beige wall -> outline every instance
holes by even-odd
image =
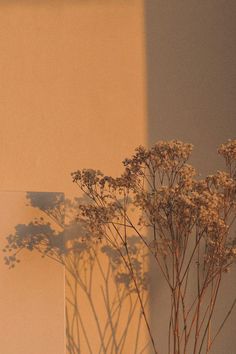
[[[121,170],[121,160],[133,151],[135,146],[145,141],[146,133],[145,108],[145,81],[143,4],[141,0],[126,1],[122,0],[54,1],[0,1],[0,8],[0,168],[0,190],[64,191],[70,194],[77,192],[71,181],[70,172],[82,167],[91,167],[103,169],[108,173],[116,173]],[[1,350],[4,354],[27,353],[36,354],[62,354],[64,350],[61,329],[64,319],[62,311],[63,280],[61,269],[32,255],[18,270],[9,271],[1,265],[1,330]],[[8,229],[18,222],[22,215],[16,213],[20,206],[1,194],[1,212],[5,210],[8,220]],[[24,298],[29,299],[31,315],[25,315],[26,304],[20,305]],[[6,233],[6,227],[1,224],[1,245]],[[39,347],[37,345],[39,330],[41,335]],[[49,306],[55,298],[53,309]],[[14,205],[14,216],[10,212]],[[56,347],[50,341],[52,337]]]
[[[64,331],[64,273],[63,268],[59,265],[46,259],[42,259],[38,254],[27,251],[22,251],[21,262],[15,268],[10,270],[3,262],[4,253],[1,250],[8,244],[4,238],[14,232],[14,226],[18,224],[26,224],[42,214],[34,209],[26,206],[25,192],[0,192],[0,247],[1,251],[0,255],[0,276],[1,280],[0,293],[0,311],[1,315],[0,324],[0,351],[9,354],[17,353],[21,354],[26,353],[38,354],[47,353],[63,354],[65,338]]]
[[[213,173],[218,169],[223,167],[223,162],[216,152],[217,147],[228,139],[236,137],[236,67],[235,63],[236,49],[236,23],[235,19],[236,1],[223,1],[206,0],[202,1],[188,0],[175,1],[169,0],[151,0],[145,2],[145,22],[147,63],[147,98],[148,140],[150,145],[158,140],[178,139],[195,144],[194,148],[192,162],[202,175]],[[223,332],[213,349],[213,354],[235,353],[235,340],[234,335],[236,323],[234,314],[225,327]],[[236,292],[236,280],[235,271],[226,276],[218,302],[218,314],[223,317],[223,311],[228,311]],[[153,286],[153,301],[155,305],[159,294],[159,304],[167,301],[162,284],[156,282]],[[153,324],[157,334],[162,328],[166,312],[165,308],[158,316],[152,316]]]
[[[111,173],[120,171],[120,162],[136,145],[145,142],[147,134],[150,143],[160,139],[180,138],[192,142],[196,145],[195,163],[205,172],[213,169],[218,163],[214,156],[216,146],[235,132],[235,47],[234,40],[235,22],[234,18],[235,6],[233,1],[184,1],[180,2],[162,1],[120,0],[26,1],[0,1],[0,182],[1,190],[17,190],[64,191],[69,194],[75,194],[75,188],[71,182],[70,172],[81,167],[96,167]],[[37,313],[48,313],[48,307],[42,309],[48,295],[49,304],[55,295],[60,306],[63,284],[60,269],[41,261],[35,257],[25,264],[24,275],[28,274],[24,282],[31,286],[24,289],[22,298],[34,293],[35,305],[40,300],[40,308],[33,308],[36,317]],[[14,341],[6,335],[2,349],[5,354],[13,354],[8,344],[17,345],[22,342],[22,319],[14,316],[9,307],[2,305],[1,317],[5,319],[3,333],[14,324]],[[2,295],[5,300],[9,292],[21,292],[22,277],[13,272],[9,276],[5,268],[0,268],[4,282]],[[17,353],[25,353],[31,340],[37,342],[38,324],[31,325],[31,319],[25,318],[27,328],[31,327],[31,338],[26,336],[25,347],[17,348]],[[53,338],[58,338],[56,354],[62,353],[61,334],[51,327],[49,321],[44,321],[46,331],[52,331]],[[52,272],[55,277],[56,293],[51,292],[49,279],[38,277],[39,267],[42,274]],[[0,209],[8,212],[14,206],[3,197]],[[50,316],[58,320],[58,310],[56,305]],[[46,354],[54,354],[50,346],[42,352]],[[39,296],[37,288],[43,288],[44,296]],[[16,297],[12,297],[13,302],[16,309]],[[36,273],[31,264],[37,264]],[[1,238],[6,234],[1,229]]]
[[[145,94],[144,81],[145,77],[144,50],[144,31],[142,1],[116,1],[79,1],[42,1],[38,4],[34,2],[0,2],[0,36],[1,54],[0,69],[1,83],[0,87],[1,147],[0,181],[2,189],[19,190],[56,190],[75,189],[71,184],[70,172],[82,166],[106,168],[110,173],[114,168],[119,169],[120,160],[145,138]]]
[[[180,139],[194,144],[193,161],[202,173],[210,173],[220,166],[219,160],[216,155],[216,147],[229,138],[235,138],[236,134],[236,67],[235,63],[236,47],[235,37],[236,31],[236,2],[224,0],[217,1],[213,0],[198,1],[192,0],[173,1],[169,0],[151,0],[145,2],[145,22],[147,63],[147,90],[148,130],[149,142],[152,143],[159,139]]]

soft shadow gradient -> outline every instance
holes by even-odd
[[[236,2],[230,1],[200,1],[186,0],[182,1],[156,0],[144,1],[145,9],[146,54],[147,86],[148,141],[149,147],[158,140],[178,139],[188,142],[193,143],[195,147],[192,160],[194,166],[204,174],[212,172],[221,167],[221,161],[217,156],[216,150],[218,145],[224,142],[229,138],[235,138],[236,128],[236,68],[235,64],[236,44],[235,38],[236,32],[236,23],[235,19],[236,7]],[[219,341],[214,349],[214,354],[221,354],[222,352],[233,353],[235,349],[235,342],[233,331],[236,320],[232,319],[222,335],[223,341]],[[158,291],[158,301],[168,303],[162,285],[155,283],[153,286],[151,307],[156,305],[156,296]],[[157,335],[160,327],[156,320],[157,316],[163,319],[167,316],[164,310],[159,313],[151,312],[153,328]],[[236,281],[227,282],[223,297],[236,289]]]
[[[147,100],[148,122],[148,140],[150,145],[160,139],[167,140],[176,138],[184,141],[193,143],[195,147],[193,158],[197,168],[201,169],[203,173],[211,171],[220,166],[215,154],[217,146],[229,138],[234,138],[236,133],[236,103],[235,99],[236,93],[236,68],[235,64],[236,46],[235,36],[236,32],[236,23],[235,19],[236,7],[236,1],[200,1],[186,0],[179,2],[155,0],[145,1],[145,17],[147,68]],[[203,162],[206,152],[208,156],[207,161]]]

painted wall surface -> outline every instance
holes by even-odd
[[[216,153],[217,146],[230,138],[235,138],[236,130],[236,105],[235,101],[236,89],[236,68],[235,64],[236,44],[235,40],[236,26],[235,18],[236,10],[236,1],[215,1],[209,0],[203,1],[185,0],[180,2],[167,0],[151,0],[145,2],[145,23],[147,63],[147,84],[148,137],[150,144],[159,139],[180,139],[194,144],[193,161],[202,173],[211,173],[221,165]]]
[[[145,1],[145,21],[147,64],[147,103],[148,137],[149,145],[160,139],[164,140],[177,139],[195,144],[191,162],[203,176],[214,173],[217,169],[223,168],[223,161],[217,154],[217,147],[229,139],[236,139],[236,68],[235,64],[236,46],[235,36],[236,32],[236,1],[214,1],[210,0],[202,1],[187,0],[181,1],[159,0]],[[213,354],[230,353],[235,353],[235,313],[224,329],[222,334],[213,349]],[[230,307],[236,292],[236,284],[235,271],[232,271],[225,279],[218,305],[219,310],[218,315]],[[162,285],[155,283],[153,287],[153,307],[157,300],[156,294],[159,294],[160,303],[167,301],[165,292]],[[158,321],[158,316],[153,316],[153,326],[157,333],[162,329],[163,321]],[[164,310],[159,316],[164,320],[166,314]],[[225,304],[222,303],[221,299],[225,299]]]
[[[64,272],[62,266],[46,258],[42,259],[40,255],[29,251],[23,250],[19,256],[21,263],[17,264],[15,268],[11,269],[3,263],[3,258],[7,253],[1,252],[7,245],[5,237],[15,233],[14,225],[21,224],[26,225],[37,217],[43,216],[40,211],[26,205],[27,201],[25,197],[25,192],[4,192],[0,191],[0,247],[1,251],[0,267],[1,288],[0,295],[0,311],[1,315],[0,326],[0,351],[8,354],[19,353],[30,353],[34,354],[51,353],[60,354],[64,353],[65,334],[64,327]]]
[[[43,1],[1,2],[0,21],[0,39],[1,51],[0,68],[1,84],[0,93],[1,103],[0,107],[1,127],[1,189],[57,191],[74,189],[71,183],[70,172],[80,167],[99,167],[110,172],[120,168],[120,161],[145,139],[145,99],[144,26],[142,1],[116,1],[82,0],[80,1]]]
[[[95,167],[112,174],[120,172],[122,159],[131,153],[135,146],[146,141],[152,143],[159,139],[179,138],[194,143],[196,147],[193,160],[203,173],[214,170],[219,164],[215,154],[216,145],[235,134],[235,26],[235,3],[231,1],[177,2],[153,0],[144,2],[140,0],[114,0],[42,1],[0,1],[0,186],[1,190],[13,190],[64,191],[70,196],[77,192],[71,181],[70,172],[81,167]],[[50,332],[57,342],[55,349],[47,336],[48,345],[44,347],[43,354],[60,354],[64,352],[61,332],[64,314],[58,310],[62,302],[63,279],[61,269],[32,256],[19,271],[11,271],[11,281],[5,268],[1,266],[1,277],[4,281],[1,290],[5,306],[1,304],[1,317],[9,321],[1,324],[4,334],[7,328],[14,328],[13,340],[7,332],[0,348],[6,354],[25,353],[31,342],[37,343],[39,330],[44,322],[44,333]],[[14,315],[19,299],[33,294],[35,300],[31,304],[35,319],[39,314],[40,322],[32,322],[32,317],[25,318],[26,325],[22,327],[22,318]],[[8,210],[16,207],[17,203],[2,196],[1,213],[10,223]],[[50,321],[44,318],[48,312],[53,321],[61,324],[53,328]],[[6,300],[9,293],[16,294],[10,298],[13,309]],[[32,328],[29,336],[25,335],[23,344],[22,339],[28,328]],[[53,293],[51,288],[51,273],[54,278]],[[36,345],[34,354],[42,353]],[[3,230],[7,230],[14,225],[8,224]],[[29,285],[22,290],[24,280]],[[1,242],[6,233],[1,231]],[[14,212],[17,218],[19,213],[14,208]],[[33,308],[39,301],[41,306]],[[50,306],[55,297],[57,302]],[[232,349],[230,339],[227,345]],[[37,290],[42,289],[44,296]]]
[[[0,6],[0,154],[0,190],[41,191],[62,191],[71,195],[76,194],[77,190],[71,181],[70,173],[78,168],[87,167],[99,168],[107,173],[115,174],[121,172],[121,160],[131,153],[136,146],[146,140],[145,97],[145,65],[143,4],[141,0],[126,1],[122,0],[54,1],[1,1]],[[1,343],[0,352],[7,354],[17,353],[46,354],[64,354],[62,330],[64,323],[64,315],[62,303],[64,296],[64,281],[61,268],[32,255],[16,269],[10,272],[1,264],[1,335],[5,336]],[[1,213],[8,218],[8,226],[1,225],[1,245],[6,234],[6,228],[13,227],[22,217],[17,203],[1,195]],[[25,305],[18,304],[25,297],[31,299],[30,305],[31,315],[24,315]],[[40,332],[40,345],[37,344]]]

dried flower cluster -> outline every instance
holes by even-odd
[[[217,171],[215,175],[208,176],[204,179],[198,179],[194,168],[188,162],[193,145],[174,140],[169,142],[160,141],[150,149],[146,149],[142,146],[138,147],[132,157],[123,161],[125,169],[123,174],[117,178],[105,176],[99,171],[89,170],[78,171],[72,174],[73,180],[79,187],[92,201],[92,205],[83,210],[82,215],[84,222],[90,225],[91,231],[97,233],[100,239],[106,239],[111,246],[118,250],[122,246],[127,253],[122,255],[124,263],[132,277],[143,311],[143,307],[129,249],[129,235],[133,234],[142,240],[145,251],[154,258],[157,264],[157,272],[161,273],[169,287],[171,299],[171,312],[168,339],[168,353],[200,353],[203,349],[208,354],[214,341],[210,333],[210,327],[214,308],[222,276],[236,260],[235,238],[232,237],[232,229],[235,219],[236,186],[235,173],[236,149],[236,141],[229,141],[219,147],[219,154],[225,158],[227,171]],[[154,352],[157,353],[158,341],[152,334],[147,317],[144,312],[144,317],[152,343]],[[196,278],[196,290],[191,290],[188,285],[189,276]],[[195,292],[196,297],[192,305],[186,306],[191,292]],[[209,288],[213,289],[209,298]]]

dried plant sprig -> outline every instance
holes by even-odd
[[[132,157],[124,160],[125,171],[118,179],[103,175],[99,172],[88,170],[73,172],[73,180],[91,199],[96,204],[92,207],[88,207],[83,216],[88,224],[99,233],[99,238],[105,238],[115,249],[121,245],[126,246],[129,232],[134,233],[143,243],[147,252],[156,260],[157,268],[166,281],[170,291],[172,307],[169,330],[169,336],[168,353],[184,353],[191,351],[195,354],[204,347],[207,354],[211,347],[210,327],[221,280],[223,275],[235,261],[235,239],[231,237],[235,219],[235,198],[236,192],[235,171],[236,141],[230,141],[220,146],[219,153],[225,158],[227,171],[220,171],[201,180],[197,179],[195,170],[188,162],[193,146],[174,140],[169,142],[160,141],[151,148],[138,147]],[[129,251],[128,246],[123,260],[135,283],[135,275],[129,262]],[[145,317],[153,347],[154,352],[157,352],[157,341],[153,336],[146,317]],[[196,288],[191,290],[188,283],[189,274],[196,279]],[[195,300],[189,307],[188,303],[190,292],[195,293]],[[137,296],[140,290],[136,287]],[[135,206],[135,213],[131,210]]]

